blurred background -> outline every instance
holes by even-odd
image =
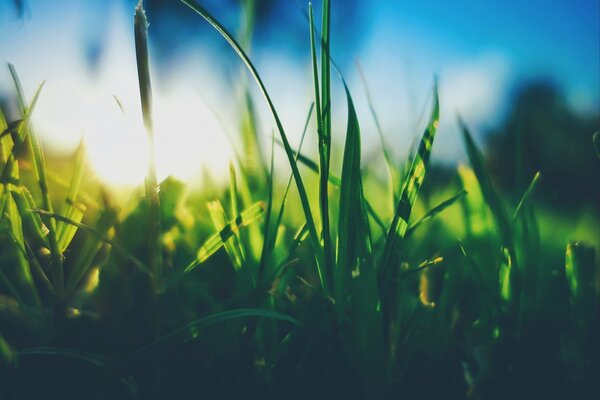
[[[442,120],[432,160],[443,168],[466,161],[456,122],[457,113],[465,119],[488,154],[490,166],[501,186],[509,191],[524,186],[535,172],[541,169],[543,197],[549,204],[598,210],[600,198],[599,165],[591,145],[591,134],[600,127],[600,4],[599,0],[515,1],[473,1],[333,0],[332,56],[349,83],[356,102],[364,137],[366,160],[379,158],[379,144],[357,65],[362,67],[392,155],[403,160],[424,122],[434,76],[440,77]],[[0,0],[0,61],[15,64],[29,97],[43,80],[47,80],[34,115],[35,124],[45,140],[46,149],[56,155],[71,155],[82,136],[86,140],[93,169],[101,180],[114,186],[142,183],[145,167],[145,143],[138,96],[133,37],[133,12],[136,0]],[[239,82],[245,75],[229,46],[197,15],[177,0],[147,0],[158,145],[158,166],[161,177],[172,174],[193,184],[201,184],[206,171],[217,178],[226,176],[232,154],[229,137],[236,136],[240,100]],[[306,0],[202,0],[202,4],[232,31],[243,37],[250,11],[256,18],[251,40],[244,42],[275,101],[289,135],[297,142],[312,96]],[[337,126],[334,141],[342,144],[346,105],[336,77],[333,110]],[[0,70],[0,102],[10,116],[16,109],[8,67]],[[266,108],[252,86],[263,144],[268,143],[273,127]],[[521,170],[514,170],[515,149],[525,155]]]

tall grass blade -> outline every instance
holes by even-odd
[[[85,211],[85,206],[77,203],[78,194],[80,189],[84,171],[85,155],[85,148],[82,140],[75,154],[74,169],[66,200],[62,210],[61,215],[78,222],[81,222]],[[57,224],[57,234],[59,246],[62,252],[66,250],[73,238],[77,230],[76,226],[67,223],[60,220]]]
[[[286,155],[290,164],[308,226],[309,234],[314,253],[321,285],[327,290],[329,285],[324,268],[324,255],[316,229],[306,190],[299,171],[296,164],[294,155],[281,121],[269,94],[255,67],[244,51],[233,37],[206,9],[190,0],[180,0],[207,21],[211,26],[219,32],[224,39],[228,42],[246,66],[258,85],[260,90],[264,97],[273,116],[283,144]]]
[[[392,201],[392,208],[396,201],[396,189],[397,185],[396,170],[394,161],[384,137],[382,126],[376,112],[365,74],[364,73],[360,65],[357,61],[357,67],[365,92],[370,113],[375,124],[383,154],[388,174],[390,193]]]
[[[163,274],[162,267],[162,254],[160,238],[161,225],[160,216],[160,208],[158,192],[158,185],[156,173],[154,135],[152,115],[152,93],[149,66],[148,43],[147,29],[148,23],[143,6],[144,1],[140,0],[135,10],[134,25],[137,68],[143,118],[148,137],[149,151],[148,170],[145,182],[146,193],[149,214],[148,229],[149,263],[155,277],[159,282]]]
[[[362,210],[361,169],[361,150],[360,129],[352,98],[344,81],[347,103],[348,115],[346,139],[343,158],[339,205],[337,262],[334,274],[334,298],[340,311],[344,310],[348,293],[353,270],[359,268],[361,247],[366,239],[363,235],[367,232],[357,221],[357,216],[361,215]]]
[[[309,23],[313,76],[315,96],[316,112],[316,120],[318,139],[319,165],[319,194],[323,247],[325,262],[325,270],[331,273],[332,269],[333,258],[331,244],[331,238],[329,212],[328,179],[329,173],[330,139],[329,133],[330,129],[330,113],[328,104],[330,103],[329,77],[325,77],[325,73],[330,74],[329,66],[322,69],[323,76],[323,86],[322,88],[323,104],[321,104],[321,97],[319,94],[319,81],[314,29],[312,4],[309,2]],[[329,12],[329,5],[324,3],[323,7],[323,19],[330,17],[325,15],[325,11]],[[329,62],[325,57],[329,54],[328,50],[322,52],[321,62]],[[326,116],[322,112],[327,105]],[[322,50],[328,45],[321,43]]]
[[[598,131],[593,134],[593,143],[596,150],[596,153],[599,159],[600,159],[600,131]]]
[[[433,94],[433,104],[429,122],[421,139],[418,150],[414,157],[408,174],[405,180],[392,222],[389,228],[379,266],[379,281],[383,296],[385,296],[394,272],[394,265],[392,262],[398,241],[403,239],[408,227],[408,221],[419,190],[424,179],[427,168],[433,142],[439,122],[439,101],[436,81]]]
[[[22,133],[21,137],[23,142],[28,139],[29,147],[32,157],[32,162],[42,197],[42,205],[45,210],[52,213],[53,209],[48,188],[45,160],[41,142],[38,133],[31,128],[31,109],[34,108],[40,93],[44,85],[44,82],[39,86],[30,105],[27,105],[19,78],[14,66],[9,63],[9,69],[17,92],[19,103],[21,107],[22,114],[27,117],[27,123],[22,125]],[[48,233],[51,256],[52,281],[57,297],[61,298],[63,294],[64,284],[63,256],[58,243],[55,221],[50,221],[48,225]]]
[[[491,212],[500,232],[502,246],[500,255],[499,278],[499,293],[502,307],[506,310],[510,309],[516,313],[521,294],[521,278],[517,263],[516,251],[514,241],[512,221],[509,217],[500,197],[494,186],[490,177],[484,165],[483,156],[477,147],[465,123],[459,117],[459,124],[461,128],[468,156],[472,167],[480,187],[484,199]]]

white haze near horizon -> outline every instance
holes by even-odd
[[[47,80],[34,115],[34,122],[48,150],[66,154],[72,152],[83,136],[93,168],[101,180],[117,185],[130,185],[142,182],[146,169],[146,136],[142,125],[137,82],[131,13],[113,6],[107,28],[107,45],[105,53],[94,73],[90,72],[77,39],[85,28],[84,21],[73,18],[56,23],[49,13],[45,15],[43,3],[39,3],[40,8],[25,22],[0,16],[0,36],[11,30],[10,40],[0,41],[0,61],[13,63],[18,71],[28,96],[32,96],[38,84]],[[439,134],[434,145],[433,160],[452,163],[462,160],[464,156],[455,121],[457,112],[478,132],[492,126],[502,119],[508,91],[516,75],[511,60],[500,49],[491,48],[467,55],[449,51],[443,42],[435,43],[408,25],[402,30],[388,18],[382,18],[355,54],[365,72],[387,141],[396,157],[403,157],[423,126],[428,113],[433,77],[439,76],[442,114]],[[157,159],[159,178],[172,175],[192,183],[200,181],[205,169],[218,178],[225,178],[228,173],[227,165],[233,154],[228,138],[236,129],[236,95],[230,80],[211,61],[211,55],[218,57],[213,47],[196,44],[183,54],[165,76],[153,72]],[[312,97],[312,80],[308,58],[302,63],[288,55],[275,54],[260,48],[252,55],[277,107],[292,142],[297,144]],[[364,137],[365,156],[377,157],[379,144],[362,85],[355,67],[349,64],[344,71],[354,97]],[[345,99],[338,80],[334,87],[333,117],[339,128],[334,132],[338,144],[342,145],[346,119]],[[268,144],[274,127],[269,112],[257,91],[253,89],[260,118],[264,144]],[[0,94],[12,93],[8,69],[0,70]],[[392,50],[385,39],[392,34],[399,38]],[[314,138],[307,140],[307,152],[314,148]],[[120,108],[114,96],[122,103],[124,114]],[[278,159],[283,165],[285,161],[279,152]],[[216,35],[206,40],[222,40]]]

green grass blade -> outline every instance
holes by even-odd
[[[330,7],[330,0],[323,0],[322,8],[321,49],[321,100],[322,104],[321,109],[323,113],[323,122],[322,122],[325,157],[327,163],[327,167],[329,166],[331,141],[331,68],[330,45]]]
[[[499,195],[495,188],[489,175],[486,170],[481,152],[477,147],[467,127],[463,121],[459,118],[459,124],[461,128],[469,159],[480,186],[483,196],[491,211],[500,229],[500,232],[504,241],[511,236],[511,224],[505,208]]]
[[[365,92],[370,113],[375,124],[383,154],[388,174],[390,195],[392,202],[392,207],[394,206],[396,197],[396,189],[397,185],[396,170],[392,155],[389,150],[389,147],[386,142],[381,124],[376,112],[365,74],[364,73],[359,63],[357,61],[357,67],[359,75],[364,87]]]
[[[600,131],[598,131],[593,134],[593,143],[596,150],[596,153],[599,159],[600,159]]]
[[[134,25],[136,56],[141,104],[144,123],[148,137],[149,151],[148,170],[145,182],[146,194],[149,215],[148,228],[149,262],[155,278],[160,281],[163,273],[162,268],[162,253],[160,237],[161,228],[160,209],[156,171],[154,136],[152,114],[152,93],[149,66],[148,43],[147,29],[148,23],[143,6],[144,1],[140,0],[135,10]]]
[[[225,240],[223,240],[226,251],[236,271],[241,270],[245,261],[243,254],[239,245],[237,234],[239,230],[231,230],[230,236]],[[208,209],[216,229],[220,232],[228,226],[229,226],[229,222],[221,203],[217,200],[208,203]]]
[[[595,253],[594,248],[583,243],[579,242],[570,242],[567,246],[566,250],[565,271],[566,280],[570,291],[571,301],[578,313],[588,313],[593,310],[596,305],[595,302],[596,293],[595,286],[595,278],[597,270],[595,263]]]
[[[312,4],[309,2],[309,24],[314,87],[315,95],[316,113],[317,117],[316,120],[318,139],[319,165],[319,199],[324,256],[325,260],[325,269],[330,275],[332,270],[333,257],[331,243],[331,234],[329,212],[329,197],[328,188],[330,145],[330,138],[328,128],[330,132],[330,115],[329,106],[327,105],[326,117],[322,113],[322,107],[326,107],[326,103],[320,104],[321,100],[319,93],[319,81],[313,19],[313,13]],[[327,99],[327,104],[330,103],[329,84],[329,78],[324,76],[322,97]],[[328,51],[322,53],[322,62],[330,63],[323,55],[328,55]],[[323,68],[323,74],[330,74],[330,70]],[[328,5],[324,4],[324,13],[326,6],[328,11]],[[325,47],[325,43],[322,43],[322,51]]]
[[[296,154],[296,158],[300,163],[309,168],[313,172],[319,174],[319,167],[317,163],[313,160],[301,153],[301,149],[293,150]],[[387,228],[382,220],[376,212],[374,208],[369,201],[365,197],[365,203],[366,209],[368,213],[373,219],[380,228],[385,235],[387,232]],[[333,174],[329,174],[329,183],[339,188],[341,184],[341,179]],[[280,141],[276,140],[276,144],[282,145]]]
[[[421,139],[418,150],[414,157],[408,174],[405,180],[392,222],[389,228],[379,266],[379,279],[380,287],[384,297],[393,275],[394,266],[392,262],[397,242],[403,238],[408,227],[408,220],[421,185],[424,179],[427,168],[432,146],[439,122],[439,103],[438,92],[436,83],[434,88],[433,103],[431,114],[427,127]]]
[[[329,286],[324,269],[324,255],[316,229],[306,190],[299,171],[296,164],[294,155],[281,121],[268,92],[254,65],[244,51],[229,32],[206,10],[201,6],[189,0],[180,0],[207,21],[212,27],[218,31],[221,35],[231,46],[246,66],[258,85],[260,90],[264,97],[273,116],[283,144],[285,152],[289,162],[299,194],[304,214],[307,221],[309,233],[314,252],[316,262],[319,276],[323,288],[327,290]]]
[[[75,154],[74,169],[66,200],[62,210],[61,215],[81,223],[85,211],[85,207],[77,203],[77,199],[81,185],[84,171],[85,155],[85,148],[82,140]],[[67,223],[60,220],[57,224],[57,235],[59,247],[63,253],[66,250],[73,238],[77,230],[76,226]]]
[[[197,254],[196,260],[186,267],[185,272],[189,272],[205,261],[218,250],[241,228],[248,225],[258,219],[264,212],[266,208],[265,203],[261,201],[255,204],[240,214],[236,219],[225,226],[218,232],[214,234],[202,245]]]
[[[465,123],[459,117],[459,124],[461,128],[467,151],[470,162],[480,187],[484,200],[491,211],[501,236],[501,248],[499,270],[499,293],[502,307],[506,310],[509,309],[518,314],[518,305],[520,301],[521,294],[521,276],[517,264],[516,250],[514,242],[512,221],[509,217],[505,207],[485,167],[482,153],[477,147]]]
[[[406,233],[406,237],[410,236],[420,225],[435,217],[437,215],[442,212],[447,208],[453,205],[456,201],[460,199],[469,193],[465,190],[462,191],[437,205],[430,210],[423,216],[414,223],[408,228]]]
[[[360,256],[360,247],[364,240],[365,228],[357,225],[357,216],[361,215],[362,209],[361,170],[361,150],[360,129],[353,101],[345,82],[344,86],[347,100],[348,114],[346,141],[344,150],[340,191],[338,226],[338,237],[337,260],[336,268],[334,272],[334,291],[336,303],[340,311],[344,310],[352,277],[352,272],[358,264]]]
[[[30,118],[32,109],[34,108],[44,83],[39,86],[30,105],[27,105],[18,75],[14,67],[9,63],[9,68],[17,93],[23,115],[27,116],[28,123],[24,124],[22,139],[24,142],[27,137],[32,157],[32,161],[42,196],[42,205],[45,210],[52,213],[53,209],[48,188],[46,169],[44,154],[40,138],[37,132],[32,129]],[[48,225],[49,235],[48,233],[51,254],[52,282],[57,296],[61,297],[63,293],[64,285],[63,256],[59,246],[56,231],[56,225],[55,221],[50,221]]]
[[[513,224],[521,212],[525,204],[534,190],[541,176],[539,170],[534,176],[527,189],[524,193],[519,202],[513,214],[512,218]]]

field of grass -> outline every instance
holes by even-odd
[[[294,148],[259,73],[240,44],[246,38],[233,36],[209,12],[191,0],[181,0],[230,44],[263,96],[276,128],[272,142],[262,147],[255,122],[253,99],[247,94],[240,124],[238,157],[231,162],[229,186],[207,183],[203,189],[188,192],[184,184],[171,177],[158,183],[152,156],[143,188],[132,193],[130,201],[122,201],[106,187],[86,179],[85,146],[78,148],[67,174],[58,174],[47,160],[31,118],[43,86],[29,99],[22,90],[16,70],[10,65],[22,118],[8,122],[0,113],[0,399],[176,399],[199,398],[298,399],[591,399],[599,397],[600,352],[598,302],[598,214],[591,210],[589,221],[575,228],[568,219],[536,206],[535,196],[540,174],[533,175],[516,200],[499,192],[466,122],[458,119],[470,165],[460,167],[446,179],[427,181],[434,168],[429,161],[443,105],[438,101],[437,82],[433,82],[429,119],[407,161],[394,160],[384,143],[392,139],[379,128],[374,103],[367,118],[375,118],[388,176],[384,179],[361,160],[361,128],[350,91],[330,56],[330,1],[324,0],[317,28],[310,7],[307,17],[310,39],[314,94],[301,142]],[[140,1],[134,23],[141,106],[148,142],[153,147],[152,99],[146,17]],[[336,127],[331,118],[332,80],[342,80],[347,107],[347,124]],[[273,168],[276,155],[286,156],[291,172]],[[317,141],[319,151],[314,155],[302,151],[303,141]],[[343,149],[332,147],[332,135],[343,137]],[[600,160],[600,134],[590,135]]]

